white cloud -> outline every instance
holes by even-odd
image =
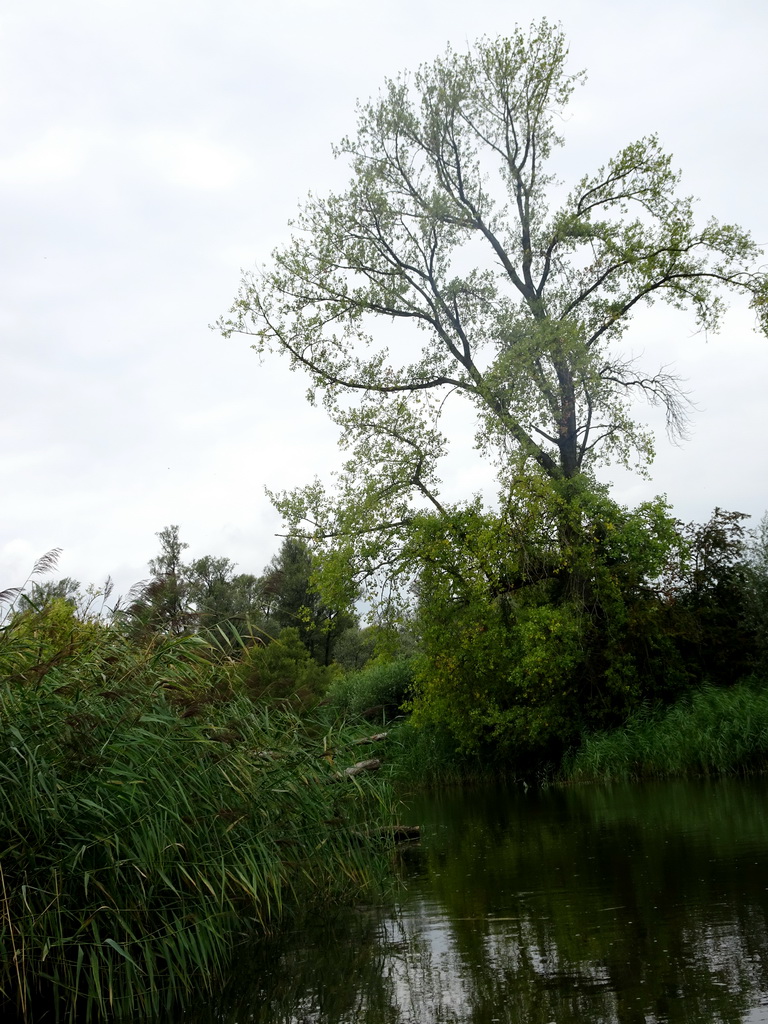
[[[251,169],[250,161],[241,153],[229,146],[218,144],[206,138],[172,130],[158,128],[139,135],[126,148],[126,156],[159,174],[171,185],[193,190],[218,191],[232,188],[240,183]]]
[[[32,189],[57,183],[71,181],[81,173],[90,153],[92,141],[82,129],[55,124],[37,138],[23,144],[14,151],[0,155],[0,186],[14,188],[22,186],[26,189]]]

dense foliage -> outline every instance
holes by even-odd
[[[384,783],[347,778],[341,769],[354,762],[357,749],[343,729],[305,713],[297,716],[289,701],[252,701],[241,685],[242,667],[200,637],[165,635],[139,641],[117,626],[79,619],[66,599],[54,598],[44,608],[11,614],[0,633],[0,994],[27,1017],[50,1000],[55,1015],[72,1020],[102,1019],[108,1011],[119,1014],[154,1013],[172,1001],[210,987],[225,971],[233,946],[240,938],[273,928],[286,911],[318,901],[357,898],[385,878],[388,845],[381,832],[394,814]]]
[[[567,548],[552,542],[545,519],[527,519],[516,536],[497,519],[477,512],[451,523],[451,529],[472,536],[472,547],[453,544],[445,522],[429,516],[421,527],[425,567],[419,578],[419,620],[422,632],[414,709],[414,720],[446,725],[465,749],[491,748],[519,768],[545,760],[554,762],[585,733],[618,725],[639,706],[668,704],[689,689],[707,681],[726,686],[761,666],[765,608],[757,609],[757,596],[765,586],[764,574],[747,550],[743,516],[716,510],[708,524],[684,526],[673,519],[663,502],[648,503],[631,511],[590,490],[582,498],[579,542]]]

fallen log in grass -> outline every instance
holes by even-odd
[[[358,762],[351,766],[347,767],[341,775],[341,777],[345,776],[351,778],[362,774],[379,770],[382,763],[380,759],[375,758]]]
[[[387,738],[388,732],[387,731],[360,738],[352,741],[352,745],[364,745],[371,744],[382,741]]]

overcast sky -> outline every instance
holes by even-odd
[[[589,78],[572,105],[563,165],[574,180],[602,165],[619,147],[654,130],[683,171],[683,190],[700,198],[700,214],[747,226],[761,245],[768,245],[766,75],[768,7],[763,0],[654,0],[632,5],[609,0],[550,0],[534,7],[500,0],[392,0],[374,5],[347,0],[4,0],[0,14],[0,339],[0,589],[21,583],[37,557],[56,545],[64,549],[59,573],[97,584],[111,573],[120,592],[145,576],[162,527],[178,522],[191,558],[210,553],[230,557],[245,571],[259,573],[278,548],[279,521],[264,494],[326,475],[340,461],[333,428],[304,402],[305,383],[278,361],[261,365],[244,338],[225,340],[207,326],[230,308],[242,268],[262,263],[289,234],[287,224],[305,193],[341,187],[348,174],[332,157],[330,144],[355,128],[355,101],[376,94],[384,78],[484,35],[500,35],[543,15],[561,23],[570,41],[572,69],[587,68]],[[688,442],[676,449],[661,434],[651,483],[616,473],[616,498],[629,504],[665,492],[682,519],[705,520],[715,505],[761,516],[768,506],[768,447],[765,437],[768,342],[753,332],[753,316],[737,303],[718,336],[693,335],[691,319],[657,316],[641,322],[628,344],[650,364],[675,363],[697,405]],[[474,491],[474,468],[453,486]]]

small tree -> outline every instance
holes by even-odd
[[[157,557],[150,560],[149,565],[151,576],[149,580],[134,589],[134,598],[126,610],[134,629],[143,632],[155,632],[181,635],[192,630],[193,617],[189,604],[188,582],[181,553],[189,546],[179,539],[179,525],[170,525],[156,534],[160,541],[161,550]]]
[[[760,668],[764,672],[768,670],[768,513],[765,513],[757,527],[753,530],[747,547],[748,581],[746,604],[746,615],[748,624],[754,633],[756,654]]]
[[[230,619],[235,615],[233,584],[236,565],[227,558],[206,555],[191,562],[185,569],[187,584],[188,599],[194,608],[198,628],[208,628]]]
[[[748,556],[748,534],[744,523],[749,517],[742,513],[715,508],[709,520],[703,524],[690,523],[683,529],[687,550],[675,596],[682,612],[680,619],[680,641],[691,677],[698,682],[703,678],[726,685],[736,682],[754,667],[756,655],[756,623],[748,612],[754,577],[750,572]]]
[[[290,537],[284,540],[280,550],[265,570],[262,580],[262,591],[268,600],[270,615],[281,629],[295,628],[301,640],[318,663],[324,665],[331,664],[335,639],[356,621],[347,595],[340,601],[323,601],[318,592],[315,579],[316,565],[308,546],[303,540]]]

